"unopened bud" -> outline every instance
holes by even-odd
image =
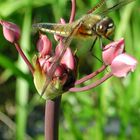
[[[20,38],[20,31],[19,27],[15,24],[10,22],[5,22],[7,21],[0,20],[0,24],[1,24],[3,28],[3,32],[5,39],[12,43],[13,43],[17,42]]]

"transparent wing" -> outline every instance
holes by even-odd
[[[103,6],[106,0],[100,0],[100,2],[98,2],[98,4],[92,8],[92,9],[87,12],[87,14],[89,14],[93,13],[98,9]]]
[[[101,12],[99,12],[96,14],[105,15],[115,10],[119,9],[119,8],[124,6],[131,2],[134,2],[136,0],[123,0],[118,3],[109,8],[108,8],[105,10]]]
[[[100,2],[90,10],[86,13],[89,14],[95,14],[104,15],[102,16],[106,15],[111,12],[120,8],[121,7],[122,7],[131,2],[136,1],[134,0],[122,0],[116,4],[111,7],[108,8],[104,10],[101,9],[103,6],[108,0],[100,0]]]

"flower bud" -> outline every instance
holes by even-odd
[[[41,56],[41,57],[45,57],[45,56],[50,54],[52,49],[52,44],[50,40],[48,39],[46,35],[41,34],[39,39],[37,43],[37,48]]]
[[[37,57],[35,56],[33,61],[34,61],[35,70],[34,73],[33,78],[34,76],[34,83],[37,90],[40,95],[41,95],[42,91],[44,87],[44,83],[49,82],[48,86],[47,87],[45,90],[45,92],[42,96],[42,98],[47,99],[52,99],[60,95],[64,92],[62,89],[63,85],[61,84],[61,80],[58,78],[54,78],[50,81],[49,81],[49,77],[48,77],[46,72],[43,71],[40,65]]]
[[[3,28],[3,32],[5,39],[12,43],[13,43],[17,42],[20,38],[20,31],[19,27],[15,24],[10,22],[5,22],[7,21],[0,20],[0,24],[1,24]]]

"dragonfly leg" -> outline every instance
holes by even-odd
[[[97,37],[96,37],[93,42],[92,46],[91,46],[89,51],[92,52],[92,50],[94,47],[97,40]]]
[[[108,37],[105,38],[111,42],[115,41],[114,40]]]
[[[98,38],[99,37],[96,37],[93,42],[92,46],[91,46],[89,51],[93,57],[94,57],[99,61],[102,63],[104,62],[94,54],[93,53],[92,51]]]
[[[91,55],[97,59],[97,60],[103,64],[103,61],[94,54],[92,52]]]

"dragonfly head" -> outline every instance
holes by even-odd
[[[114,33],[114,29],[115,29],[114,23],[112,19],[108,17],[105,17],[99,21],[96,25],[93,30],[97,33],[96,34],[104,37],[108,37],[112,34]]]

